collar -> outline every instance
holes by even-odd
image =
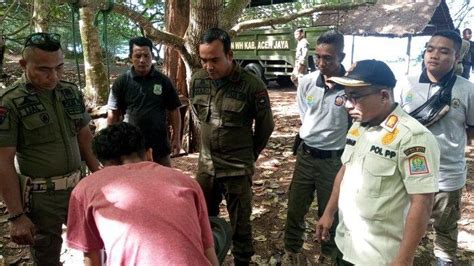
[[[130,69],[130,74],[132,78],[133,79],[140,78],[157,77],[160,75],[153,65],[152,66],[149,73],[145,76],[139,76],[135,71],[133,65]]]
[[[427,83],[437,85],[442,85],[449,81],[454,74],[454,68],[449,72],[443,76],[443,78],[438,82],[431,82],[427,74],[427,71],[425,67],[422,72],[419,79],[419,83]]]
[[[229,76],[226,77],[228,80],[234,83],[236,83],[240,81],[241,77],[241,72],[242,70],[239,64],[236,64],[234,60],[233,63],[233,67],[231,72]]]
[[[380,125],[383,128],[388,131],[392,133],[397,127],[398,124],[400,120],[400,118],[403,114],[403,110],[397,103],[397,105],[395,108],[386,118]]]
[[[219,87],[224,84],[228,82],[236,83],[240,82],[241,78],[242,69],[240,65],[235,63],[235,61],[233,61],[233,66],[231,71],[229,75],[218,80],[213,80],[214,83]],[[209,77],[206,72],[206,75],[209,79]]]
[[[318,77],[316,81],[316,86],[323,88],[328,89],[325,83],[324,75],[320,72],[319,73]],[[341,63],[339,73],[335,76],[341,77],[345,75],[346,71],[343,65]],[[343,89],[345,88],[341,85],[337,84],[332,88],[335,89]]]
[[[19,80],[19,81],[21,84],[25,84],[25,86],[24,87],[26,92],[30,94],[36,94],[40,92],[39,90],[35,89],[35,88],[32,84],[27,78],[25,73],[24,72]]]

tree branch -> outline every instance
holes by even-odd
[[[10,11],[16,3],[18,1],[14,0],[12,3],[7,9],[4,13],[4,14],[0,19],[0,25],[3,25],[3,23]],[[4,28],[3,26],[2,28]]]
[[[231,0],[221,13],[220,11],[219,18],[220,28],[227,30],[228,30],[234,25],[235,25],[242,14],[244,8],[248,6],[250,2],[250,0]]]
[[[264,26],[270,26],[278,24],[283,24],[291,21],[295,19],[303,16],[312,14],[318,12],[326,11],[347,10],[354,9],[361,6],[366,6],[366,3],[360,4],[334,4],[323,4],[312,6],[314,7],[304,9],[289,15],[276,18],[257,19],[245,21],[239,23],[233,27],[229,32],[230,35],[233,36],[240,32],[249,29]]]
[[[163,31],[154,28],[152,23],[145,18],[144,16],[137,12],[132,10],[125,6],[120,4],[114,4],[113,11],[124,16],[137,23],[141,27],[143,28],[147,36],[158,42],[162,42],[166,44],[174,47],[180,49],[184,46],[184,42],[183,38],[173,34]]]

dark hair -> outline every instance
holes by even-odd
[[[304,33],[304,30],[301,28],[297,28],[295,31],[295,32]]]
[[[333,45],[336,49],[338,53],[342,53],[344,50],[344,38],[343,34],[339,32],[334,30],[330,30],[322,34],[317,40],[316,45],[325,44]]]
[[[101,163],[110,162],[117,164],[122,164],[121,157],[131,155],[136,152],[143,159],[146,149],[145,140],[140,130],[136,127],[130,124],[123,122],[117,124],[111,125],[97,133],[92,142],[92,149],[97,158]]]
[[[465,34],[466,32],[470,32],[468,33],[472,34],[472,30],[469,28],[465,28],[467,29],[464,29],[462,33]]]
[[[231,49],[231,39],[228,33],[225,31],[219,28],[210,28],[204,32],[200,40],[200,44],[209,44],[216,40],[220,40],[223,44],[225,54],[227,54]]]
[[[142,47],[145,46],[149,47],[151,53],[153,54],[153,44],[151,40],[145,37],[143,37],[139,36],[141,37],[136,37],[129,40],[129,56],[132,56],[133,52],[133,47],[134,45]]]
[[[441,30],[443,31],[438,31],[433,34],[432,37],[439,36],[444,37],[453,41],[454,45],[455,52],[457,53],[460,51],[462,44],[462,39],[460,35],[454,31],[452,30]]]

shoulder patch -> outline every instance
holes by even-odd
[[[430,170],[428,168],[427,162],[426,161],[426,157],[421,155],[416,155],[409,158],[409,166],[410,174],[413,175],[425,174],[430,173]]]
[[[269,100],[268,92],[265,90],[261,90],[263,91],[260,91],[255,94],[256,100],[256,104],[258,109],[265,109],[270,107]]]
[[[411,155],[412,154],[417,152],[420,153],[425,153],[426,148],[421,146],[415,146],[404,150],[404,154],[407,156]]]

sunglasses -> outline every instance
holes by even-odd
[[[60,35],[55,33],[47,33],[41,32],[39,33],[35,33],[28,36],[25,42],[25,43],[24,47],[33,46],[60,46]]]

